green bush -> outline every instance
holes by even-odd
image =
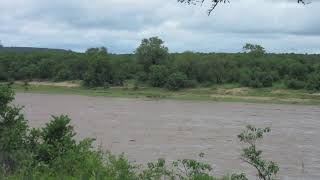
[[[71,120],[71,119],[66,116],[60,116],[58,117],[53,117],[52,121],[46,125],[46,127],[41,129],[40,136],[40,141],[38,145],[37,152],[36,151],[37,156],[36,157],[37,161],[42,162],[49,164],[51,161],[64,155],[70,150],[76,148],[76,143],[74,139],[75,134],[73,131],[73,127],[69,124]]]
[[[286,83],[287,88],[292,89],[297,89],[295,90],[300,89],[301,89],[305,88],[306,84],[304,81],[302,81],[295,79],[291,79],[293,80],[288,80]]]
[[[193,88],[197,87],[198,84],[197,81],[193,80],[186,80],[185,85],[186,88]]]
[[[19,168],[21,164],[22,159],[25,155],[24,153],[27,147],[25,146],[27,130],[28,126],[27,125],[27,121],[20,112],[22,108],[10,105],[14,98],[14,92],[9,87],[5,86],[0,86],[0,168],[4,169],[5,173],[11,172]]]
[[[167,81],[166,86],[169,90],[178,90],[186,87],[188,82],[187,76],[183,73],[179,72],[175,73],[174,73],[169,76]]]
[[[150,68],[149,78],[150,82],[153,87],[163,87],[165,84],[167,80],[168,75],[168,71],[166,66],[162,65],[152,65]]]
[[[65,69],[61,69],[61,70],[57,72],[56,76],[54,77],[54,81],[63,81],[70,80],[71,74],[71,72],[69,70]]]
[[[105,55],[96,55],[98,56],[94,56],[90,57],[92,58],[90,62],[89,63],[88,68],[84,75],[83,80],[83,85],[87,87],[101,87],[108,83],[108,84],[112,84],[114,80],[112,75],[111,72],[111,67],[110,63],[108,59]]]
[[[5,109],[5,107],[7,107],[9,103],[13,101],[14,99],[14,94],[13,90],[9,87],[8,86],[0,85],[0,111],[4,111]]]
[[[140,82],[144,82],[148,80],[148,74],[143,71],[139,72],[136,74],[136,75],[135,79]]]
[[[256,88],[271,87],[272,87],[274,79],[272,73],[263,72],[259,70],[251,70],[253,71],[242,72],[240,80],[240,84],[244,86]]]
[[[306,84],[307,89],[311,90],[320,91],[320,73],[316,74],[315,73],[311,75],[310,76],[308,81],[307,82],[307,86]]]

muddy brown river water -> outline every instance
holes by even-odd
[[[209,163],[213,166],[215,174],[220,175],[235,172],[246,172],[250,179],[255,179],[255,171],[240,160],[240,151],[242,146],[236,137],[247,124],[251,124],[261,127],[272,127],[272,132],[263,139],[264,144],[259,144],[264,153],[265,157],[278,163],[280,167],[279,179],[307,180],[320,179],[320,106],[306,106],[238,103],[208,102],[191,102],[187,101],[127,99],[70,95],[53,95],[17,93],[15,103],[25,106],[24,111],[32,127],[39,127],[48,122],[51,115],[67,114],[72,118],[78,138],[90,137],[97,138],[97,143],[101,144],[103,148],[117,154],[124,152],[131,162],[144,163],[164,157],[168,161],[185,158],[198,159],[198,155],[201,151],[206,154],[204,161]]]

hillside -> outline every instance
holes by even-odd
[[[0,53],[3,52],[8,52],[23,53],[40,52],[66,52],[69,50],[59,49],[44,48],[30,47],[0,47]]]

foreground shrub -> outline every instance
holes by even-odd
[[[265,129],[255,127],[250,125],[249,124],[246,128],[238,137],[241,142],[250,145],[242,150],[241,159],[248,164],[253,167],[258,171],[257,175],[259,179],[266,180],[274,180],[279,170],[278,166],[275,162],[262,159],[262,152],[261,150],[257,150],[256,146],[256,142],[261,139],[262,139],[265,133],[269,133],[270,132],[270,128],[263,128]]]
[[[2,111],[6,110],[4,108],[8,106],[8,104],[14,100],[14,93],[12,89],[8,86],[2,85],[0,85],[0,111],[4,112]]]
[[[61,116],[57,117],[53,116],[53,120],[50,123],[46,124],[46,127],[41,129],[40,134],[36,155],[37,153],[36,157],[38,161],[46,163],[49,163],[55,159],[65,155],[69,151],[77,148],[77,145],[74,139],[75,134],[73,131],[73,127],[69,124],[71,120],[71,119],[66,116]]]
[[[0,166],[4,171],[6,173],[12,172],[20,167],[22,159],[27,148],[25,143],[26,141],[26,135],[28,127],[27,122],[22,114],[20,113],[21,109],[20,107],[12,106],[10,104],[14,98],[14,93],[9,87],[5,86],[0,86],[0,162]]]

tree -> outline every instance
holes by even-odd
[[[136,50],[135,53],[137,57],[138,62],[144,66],[144,68],[145,72],[149,72],[150,68],[150,66],[154,65],[158,65],[162,63],[169,57],[168,48],[163,45],[164,43],[164,41],[157,37],[152,37],[148,39],[143,39],[140,45]]]
[[[165,84],[167,80],[168,75],[168,71],[166,66],[162,65],[154,65],[150,67],[149,79],[151,83],[152,86],[157,87],[163,87]]]
[[[187,51],[185,52],[184,52],[179,56],[175,58],[173,58],[174,65],[173,66],[175,70],[173,71],[179,71],[184,73],[187,75],[188,79],[197,79],[199,75],[199,74],[198,70],[201,64],[200,58],[199,54],[193,52]]]
[[[255,56],[260,56],[264,54],[265,54],[265,50],[264,47],[263,47],[260,45],[247,43],[243,48],[244,51],[254,55]]]
[[[272,87],[274,79],[273,75],[271,73],[265,72],[258,68],[254,68],[256,69],[246,70],[240,73],[240,84],[244,86],[256,88],[271,87]]]
[[[83,81],[84,81],[84,86],[89,87],[95,87],[102,86],[106,87],[110,84],[112,83],[111,70],[110,64],[108,60],[104,58],[100,59],[101,58],[95,58],[89,62],[89,66],[87,72],[85,73]]]
[[[186,87],[188,82],[187,76],[184,73],[178,72],[171,74],[168,78],[166,86],[169,90],[178,90]]]
[[[60,157],[65,154],[70,150],[76,145],[76,141],[74,139],[75,133],[72,126],[70,124],[71,119],[67,116],[62,115],[60,116],[52,116],[53,120],[46,124],[46,127],[42,128],[40,135],[42,139],[42,144],[39,144],[36,158],[38,161],[48,163],[56,158]]]
[[[111,63],[110,65],[109,57],[107,53],[107,49],[103,47],[101,48],[91,48],[86,51],[86,57],[88,60],[88,67],[84,75],[83,80],[84,82],[84,86],[89,87],[96,87],[100,86],[107,87],[111,84],[113,83],[112,72]]]
[[[38,64],[39,74],[39,75],[41,79],[45,79],[47,80],[53,78],[55,71],[55,65],[57,65],[57,63],[50,59],[44,59]]]
[[[289,64],[289,74],[292,79],[295,79],[303,81],[307,78],[307,76],[309,73],[308,67],[304,64],[300,62],[295,62],[297,63],[293,63]]]
[[[9,73],[8,72],[8,70],[7,72],[5,67],[2,67],[4,66],[0,64],[0,81],[4,81],[8,80]]]
[[[1,40],[0,41],[0,48],[4,48],[3,47]]]
[[[309,80],[307,83],[307,88],[310,90],[320,91],[320,73],[318,72],[319,73],[314,73],[310,75]]]
[[[208,14],[209,16],[214,9],[215,9],[218,4],[227,3],[231,2],[229,1],[231,0],[210,0],[211,2],[211,6],[208,10]],[[178,2],[182,3],[186,3],[195,5],[199,4],[203,4],[206,0],[178,0]],[[301,3],[305,5],[305,4],[309,4],[311,2],[307,2],[304,0],[297,0],[297,3]]]
[[[305,88],[306,84],[305,82],[300,80],[294,79],[289,79],[291,80],[287,80],[285,83],[287,87],[287,88],[292,89],[297,89],[295,90],[300,89],[301,89]]]
[[[88,55],[92,55],[90,56],[97,55],[107,55],[108,53],[107,48],[103,47],[99,47],[101,48],[91,48],[87,49],[85,53]]]

